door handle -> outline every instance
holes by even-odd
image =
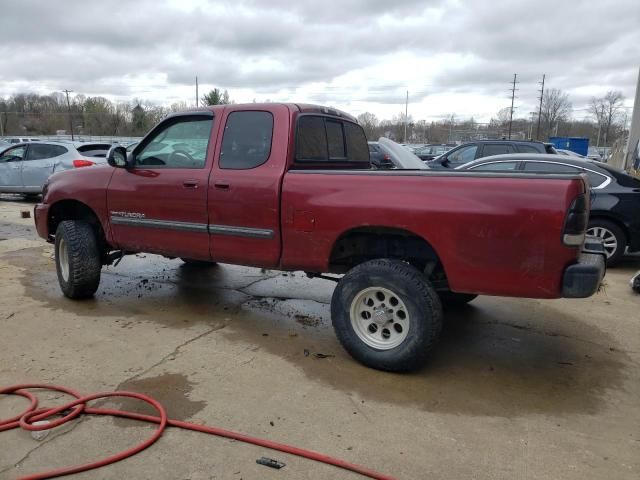
[[[182,183],[185,188],[194,189],[198,188],[198,182],[195,180],[186,180]]]
[[[227,190],[230,188],[230,184],[228,182],[224,181],[217,181],[215,182],[214,183],[214,187],[218,189]]]

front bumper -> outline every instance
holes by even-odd
[[[38,235],[46,240],[49,240],[48,221],[48,217],[49,205],[39,203],[34,208],[34,219],[36,228]]]
[[[606,255],[601,242],[593,237],[587,237],[581,254],[576,264],[571,265],[565,269],[563,276],[562,289],[562,296],[566,298],[585,298],[591,296],[598,291],[606,270]]]

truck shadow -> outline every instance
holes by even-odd
[[[169,328],[189,328],[199,323],[227,325],[217,333],[232,342],[242,342],[278,357],[300,369],[311,380],[344,392],[361,402],[370,401],[415,406],[428,411],[456,414],[508,417],[537,413],[559,415],[570,413],[594,414],[602,407],[607,391],[622,388],[631,357],[619,349],[611,335],[582,318],[585,305],[579,301],[542,301],[480,297],[467,307],[446,313],[442,339],[424,369],[411,374],[391,374],[366,368],[351,359],[339,344],[332,331],[328,304],[333,286],[330,282],[248,268],[223,265],[202,269],[194,269],[166,259],[126,259],[121,267],[106,270],[96,299],[79,302],[69,301],[60,295],[52,261],[44,255],[41,247],[3,254],[3,259],[25,270],[20,280],[28,296],[42,302],[45,308],[65,310],[84,317],[113,316],[116,327],[151,322]]]

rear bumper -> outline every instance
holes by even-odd
[[[37,204],[34,208],[34,219],[37,232],[39,236],[49,241],[48,221],[48,217],[49,205],[45,204]]]
[[[562,292],[562,296],[566,298],[585,298],[591,296],[598,291],[606,270],[606,257],[601,242],[597,242],[591,238],[586,241],[577,263],[566,268],[563,275]]]

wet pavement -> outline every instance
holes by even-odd
[[[125,257],[117,267],[104,267],[100,287],[94,299],[79,302],[65,299],[58,288],[51,247],[36,236],[31,219],[20,219],[20,211],[34,206],[17,196],[1,196],[0,209],[0,385],[28,382],[55,382],[86,392],[123,389],[149,393],[163,403],[173,418],[211,424],[317,450],[408,479],[489,479],[536,478],[561,479],[639,478],[640,461],[640,296],[632,293],[627,281],[640,266],[639,257],[631,257],[607,275],[605,288],[591,299],[546,301],[481,297],[463,309],[446,312],[442,341],[423,370],[403,375],[374,371],[357,364],[341,348],[331,329],[329,308],[334,282],[308,278],[301,272],[287,273],[227,265],[200,268],[148,254]],[[182,431],[170,431],[152,448],[127,461],[87,474],[83,478],[298,479],[355,478],[359,476],[256,447]],[[41,444],[19,430],[0,434],[0,479],[49,468],[94,459],[131,445],[149,433],[149,427],[123,419],[90,418],[54,432]],[[0,397],[0,418],[11,416],[24,404],[18,398]],[[262,454],[285,461],[288,467],[276,472],[254,463]],[[145,407],[128,400],[103,403],[147,413]],[[53,394],[48,404],[62,401]]]

